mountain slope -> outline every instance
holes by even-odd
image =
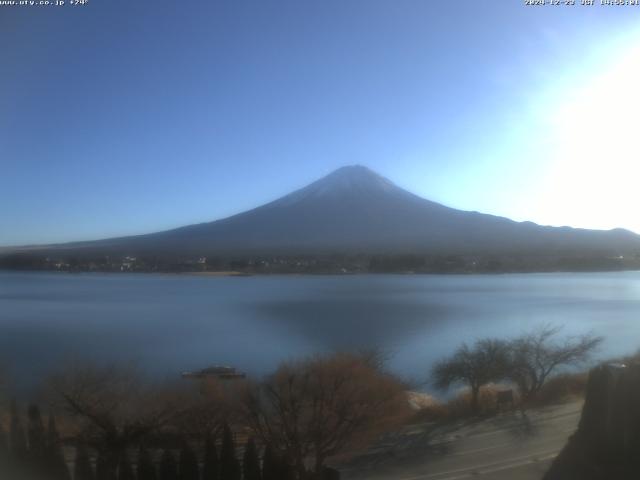
[[[85,252],[117,252],[135,255],[154,254],[174,254],[178,255],[316,253],[448,253],[589,254],[594,253],[612,255],[640,251],[640,236],[622,229],[603,231],[538,226],[530,222],[515,222],[505,218],[453,209],[424,199],[402,189],[363,166],[344,167],[309,185],[277,200],[252,210],[220,220],[152,234],[56,246],[56,250],[81,250]]]

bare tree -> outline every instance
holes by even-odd
[[[172,425],[182,433],[190,437],[196,437],[203,441],[209,437],[215,438],[220,435],[225,423],[233,424],[237,422],[242,412],[238,401],[243,396],[246,386],[243,381],[210,379],[206,379],[181,389],[181,408],[172,421]]]
[[[319,473],[328,457],[340,453],[360,436],[365,435],[377,426],[404,411],[407,405],[404,387],[399,381],[376,366],[371,357],[353,354],[335,354],[330,356],[315,356],[302,361],[285,363],[261,384],[255,386],[247,391],[245,403],[247,419],[254,432],[266,443],[284,454],[293,464],[299,478],[305,477],[307,460],[311,463],[314,470]]]
[[[127,448],[138,443],[147,435],[165,425],[179,410],[171,392],[167,393],[151,385],[146,384],[133,368],[110,367],[86,366],[72,368],[61,374],[53,377],[51,384],[59,400],[59,404],[73,416],[80,420],[79,436],[99,449],[106,461],[108,469],[114,473]]]
[[[587,361],[604,338],[588,334],[576,337],[567,337],[561,340],[556,340],[561,328],[547,325],[535,331],[517,338],[510,342],[509,377],[518,387],[521,397],[526,402],[538,393],[552,373],[563,367],[579,365]]]
[[[481,387],[490,382],[500,380],[506,376],[509,356],[509,350],[506,342],[496,339],[483,339],[475,342],[471,347],[463,343],[452,356],[437,363],[432,369],[432,377],[436,388],[447,389],[452,385],[458,383],[467,385],[471,392],[471,407],[473,412],[478,412],[479,407],[478,400]]]

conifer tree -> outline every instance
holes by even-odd
[[[8,448],[9,450],[7,437],[2,422],[0,422],[0,456],[4,455],[8,455]]]
[[[261,480],[261,476],[260,461],[257,449],[253,438],[249,438],[246,445],[243,458],[243,470],[244,480]]]
[[[280,456],[278,461],[279,465],[279,480],[295,480],[295,471],[290,461],[284,456]]]
[[[279,475],[279,469],[278,460],[274,451],[271,445],[267,444],[263,454],[262,471],[262,476],[263,480],[280,480]]]
[[[289,461],[286,456],[278,453],[268,444],[263,454],[262,480],[293,480],[295,477],[295,470]]]
[[[30,405],[28,408],[28,420],[27,433],[29,457],[29,464],[39,472],[46,471],[46,459],[47,453],[46,438],[46,434],[39,408],[37,405]]]
[[[148,450],[142,445],[138,454],[138,459],[137,480],[157,480],[156,469],[151,456]]]
[[[241,480],[241,469],[236,455],[232,432],[228,424],[225,423],[223,430],[223,438],[220,457],[220,480]]]
[[[50,413],[48,422],[47,441],[46,443],[47,455],[46,467],[51,480],[70,480],[71,478],[62,448],[54,415]]]
[[[207,435],[205,442],[204,460],[202,476],[202,480],[219,480],[219,461],[215,441],[211,435]]]
[[[87,450],[84,445],[80,444],[80,445],[76,447],[76,452],[74,466],[74,480],[95,480],[95,476],[89,455]]]
[[[200,480],[198,461],[198,459],[195,453],[188,443],[185,441],[179,457],[179,480]]]
[[[165,449],[160,459],[159,480],[178,480],[178,472],[176,463],[174,455],[172,454],[170,450]]]
[[[7,468],[8,464],[9,456],[9,448],[8,441],[2,422],[0,422],[0,472]]]
[[[118,464],[118,480],[136,480],[134,471],[130,461],[126,452],[123,452],[120,456]]]
[[[10,412],[10,430],[9,435],[10,439],[10,449],[12,460],[17,463],[25,462],[27,454],[27,444],[25,434],[20,417],[19,410],[16,402],[14,399],[11,403]]]
[[[114,471],[104,451],[100,451],[97,458],[96,463],[96,480],[116,480]]]

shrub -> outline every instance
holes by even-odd
[[[566,374],[559,375],[552,378],[547,381],[538,394],[536,398],[536,405],[542,405],[559,403],[579,397],[584,394],[588,375],[584,372],[580,373]]]

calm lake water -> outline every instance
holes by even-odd
[[[14,377],[25,383],[34,383],[42,375],[68,361],[134,361],[153,375],[172,376],[184,370],[197,369],[213,364],[230,364],[257,376],[269,372],[282,360],[314,352],[376,346],[392,352],[391,369],[415,380],[425,379],[432,361],[450,353],[461,342],[487,336],[513,336],[543,324],[564,325],[564,334],[577,334],[591,331],[607,337],[599,356],[629,353],[640,348],[640,272],[573,274],[476,275],[421,275],[203,277],[183,275],[28,273],[0,272],[0,361],[9,365]]]

